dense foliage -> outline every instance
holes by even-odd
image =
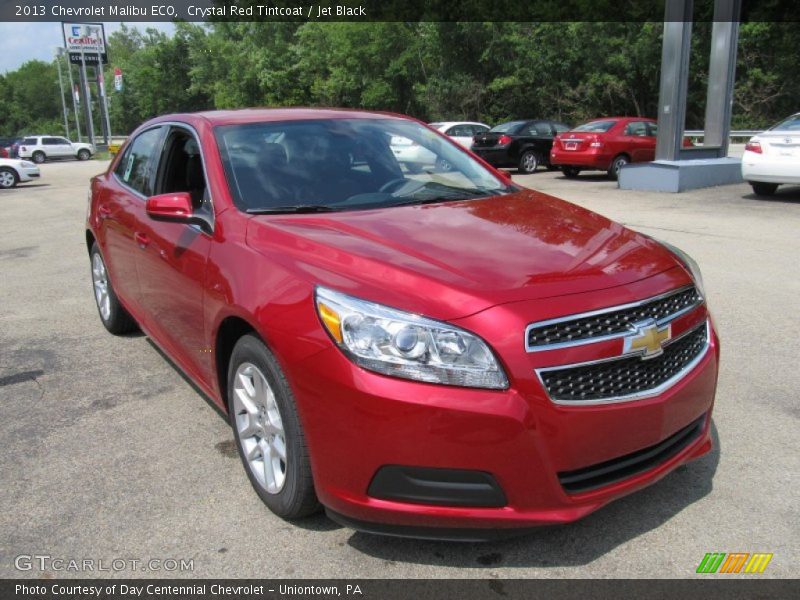
[[[658,97],[662,23],[301,23],[216,23],[208,26],[180,23],[174,36],[124,27],[110,36],[107,80],[111,89],[113,67],[121,67],[125,81],[123,92],[110,92],[112,128],[115,134],[126,134],[148,117],[169,112],[249,106],[338,106],[402,112],[425,120],[476,119],[491,123],[519,117],[551,117],[573,123],[598,115],[627,114],[655,116]],[[800,28],[794,23],[744,23],[741,27],[733,119],[734,128],[760,128],[798,110],[800,80],[795,76],[800,46]],[[32,61],[0,78],[0,134],[7,135],[32,131],[60,133],[63,129],[56,65]],[[687,128],[702,128],[703,124],[711,24],[699,21],[694,27]]]

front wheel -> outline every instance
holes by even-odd
[[[17,173],[13,169],[5,167],[0,167],[0,189],[8,189],[12,188],[16,186],[18,182],[18,177]]]
[[[46,157],[43,151],[35,151],[32,155],[32,159],[34,163],[41,164],[45,162]]]
[[[538,167],[540,160],[535,151],[529,150],[521,154],[518,167],[519,172],[523,174],[531,174],[535,172]]]
[[[77,156],[78,160],[83,161],[85,161],[89,159],[91,155],[89,151],[86,149],[82,149],[78,151]]]
[[[770,196],[774,194],[778,188],[778,184],[761,182],[749,182],[753,190],[756,195],[765,196]]]
[[[261,499],[273,513],[284,519],[297,519],[312,514],[320,508],[314,489],[308,450],[291,389],[276,359],[256,335],[245,335],[237,343],[233,350],[228,370],[229,417],[239,452],[250,482]]]
[[[612,179],[616,180],[618,178],[620,170],[629,163],[628,157],[624,155],[620,155],[613,160],[611,165],[608,171],[608,176]]]
[[[90,255],[93,287],[96,303],[101,320],[106,329],[113,334],[124,334],[135,330],[137,326],[135,321],[121,304],[114,291],[109,278],[107,268],[96,242],[92,247]]]

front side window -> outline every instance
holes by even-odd
[[[586,123],[577,127],[572,131],[581,132],[591,132],[600,133],[607,132],[618,122],[615,120],[598,120]]]
[[[189,194],[192,202],[194,214],[213,215],[199,143],[193,134],[188,130],[177,126],[173,126],[166,137],[157,174],[154,194],[185,192]]]
[[[145,196],[152,196],[151,177],[152,173],[151,160],[161,138],[162,128],[157,127],[141,133],[136,138],[129,146],[115,170],[116,175],[128,186]]]
[[[459,149],[456,145],[416,122],[394,119],[323,119],[317,120],[268,122],[215,127],[215,133],[229,187],[239,210],[254,212],[306,212],[328,210],[352,210],[483,197],[509,191],[511,187]]]

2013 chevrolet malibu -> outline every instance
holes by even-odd
[[[617,498],[648,485],[711,449],[710,418],[717,379],[719,348],[696,263],[680,251],[557,198],[521,188],[468,151],[419,122],[397,115],[331,110],[279,109],[212,112],[159,117],[140,126],[104,173],[92,179],[86,233],[96,303],[104,326],[113,334],[139,327],[228,415],[246,472],[256,492],[275,514],[294,520],[324,507],[332,518],[361,530],[425,537],[483,539],[508,530],[576,520]],[[398,136],[413,140],[453,168],[409,173],[399,166],[390,144]]]

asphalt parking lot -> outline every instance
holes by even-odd
[[[442,543],[375,537],[339,527],[321,515],[293,526],[273,516],[253,493],[235,451],[227,423],[142,335],[114,338],[101,325],[93,302],[83,228],[88,178],[105,167],[105,162],[44,163],[41,181],[0,192],[0,445],[3,449],[0,484],[0,577],[92,576],[82,573],[14,569],[15,556],[42,555],[66,559],[193,560],[192,572],[121,570],[103,576],[488,578],[599,577],[691,577],[706,552],[771,552],[775,555],[762,577],[795,577],[800,556],[799,479],[800,357],[800,187],[781,189],[772,199],[757,199],[746,184],[675,194],[622,191],[599,175],[569,180],[552,171],[514,177],[519,183],[565,198],[686,249],[700,263],[722,342],[722,362],[714,421],[715,449],[710,455],[681,468],[649,489],[616,502],[580,522],[493,544]]]

